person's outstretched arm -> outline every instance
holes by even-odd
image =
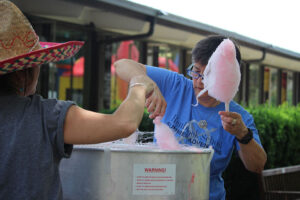
[[[129,90],[127,97],[113,114],[103,114],[90,111],[81,108],[77,106],[71,106],[66,114],[66,118],[64,124],[64,142],[67,144],[90,144],[111,141],[122,138],[127,137],[135,131],[138,127],[141,121],[144,112],[144,108],[147,91],[153,90],[153,87],[150,85],[140,84],[140,77],[136,77],[130,82],[132,86]]]
[[[129,59],[122,59],[115,62],[114,65],[115,66],[117,75],[122,79],[127,82],[130,82],[133,78],[138,77],[143,77],[141,78],[141,82],[147,85],[153,85],[154,89],[153,92],[148,94],[147,96],[146,105],[147,109],[150,113],[149,117],[151,118],[155,118],[157,116],[163,116],[167,105],[165,100],[159,89],[156,84],[152,79],[148,77],[146,73],[146,69],[145,65],[141,64]]]

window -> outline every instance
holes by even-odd
[[[259,65],[255,64],[251,64],[249,68],[249,101],[249,105],[258,105],[259,85]]]
[[[67,99],[75,101],[79,106],[82,106],[82,93],[83,87],[84,65],[83,49],[86,47],[84,45],[81,50],[73,57],[69,59],[62,61],[54,63],[49,63],[49,65],[43,65],[41,68],[39,85],[38,86],[39,92],[46,98],[57,98],[61,100],[65,100]],[[52,23],[54,22],[37,18],[33,20],[34,27],[36,27],[40,40],[44,41],[62,43],[68,41],[86,41],[86,35],[84,31],[81,26],[73,25],[75,26],[68,26],[63,23]],[[71,71],[73,65],[73,71]]]
[[[292,101],[293,95],[293,73],[289,71],[284,71],[282,74],[282,78],[281,85],[282,83],[281,94],[281,102],[284,103],[286,102],[289,105],[293,105],[293,99]]]
[[[269,74],[270,72],[269,77],[269,96],[268,103],[271,105],[276,106],[277,104],[277,94],[278,96],[277,89],[278,72],[278,70],[273,68],[268,68],[270,69]]]

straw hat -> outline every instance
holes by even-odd
[[[0,75],[6,74],[15,71],[37,66],[51,62],[55,62],[69,58],[76,54],[85,42],[73,41],[62,43],[39,42],[39,38],[30,23],[20,10],[10,1],[0,0]]]

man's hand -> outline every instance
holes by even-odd
[[[235,136],[239,139],[240,139],[248,133],[248,130],[242,119],[241,115],[238,113],[234,112],[220,111],[219,114],[221,117],[222,125],[225,130]]]
[[[166,108],[167,104],[164,98],[156,84],[154,82],[155,86],[153,92],[147,97],[146,101],[146,105],[147,109],[150,114],[149,116],[152,120],[153,119],[158,116],[163,116],[165,113]]]
[[[167,105],[165,100],[159,89],[154,81],[147,76],[145,75],[143,75],[133,76],[130,82],[130,85],[138,84],[142,84],[143,85],[146,87],[146,101],[145,106],[146,106],[149,113],[150,113],[149,117],[152,119],[153,119],[158,116],[163,116],[165,113],[166,107]]]

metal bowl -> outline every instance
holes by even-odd
[[[71,158],[62,160],[60,168],[64,197],[65,200],[135,200],[203,200],[209,199],[209,187],[210,163],[213,153],[213,149],[199,149],[195,151],[194,149],[170,150],[161,150],[155,145],[133,145],[110,143],[95,145],[90,145],[74,146],[73,152]]]

